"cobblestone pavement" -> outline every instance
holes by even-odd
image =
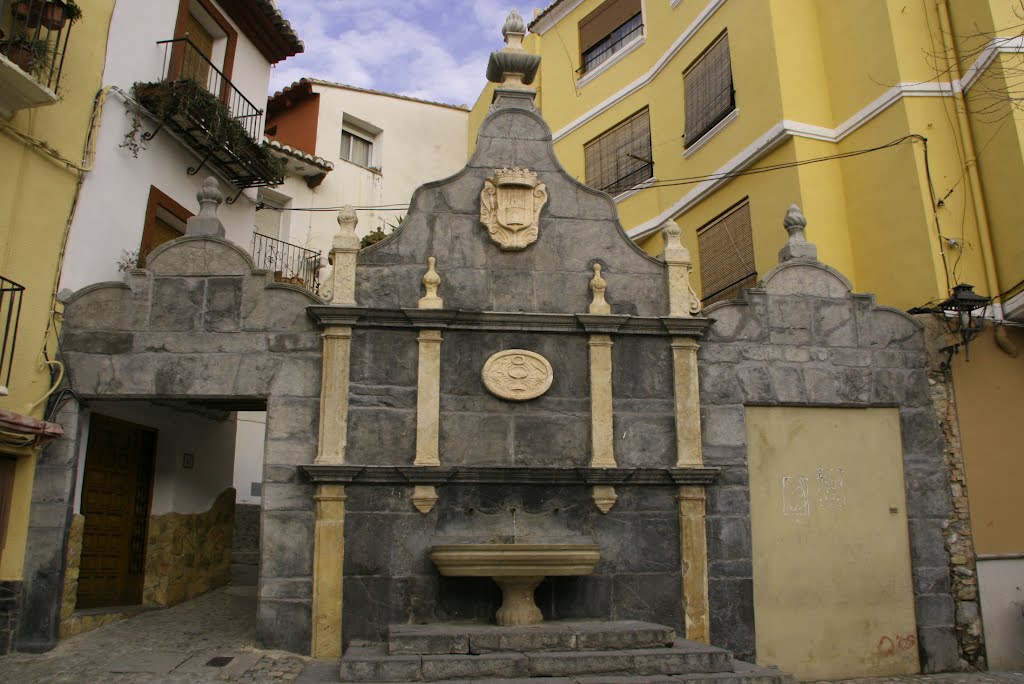
[[[336,681],[336,666],[280,651],[261,650],[255,647],[255,586],[228,586],[168,609],[152,611],[63,641],[52,651],[42,654],[17,653],[0,657],[0,682],[16,684],[43,683],[95,684],[113,682],[188,684],[211,682],[238,682],[243,684]],[[1024,672],[1008,673],[980,672],[856,679],[844,680],[841,684],[1024,684]],[[207,664],[218,657],[231,659],[221,666]]]
[[[228,586],[165,610],[155,610],[62,641],[52,651],[41,654],[14,653],[0,658],[0,683],[63,683],[86,684],[113,682],[165,683],[169,684],[230,681],[244,683],[292,682],[298,676],[309,659],[285,652],[261,650],[255,647],[255,618],[256,596],[254,586]],[[206,664],[219,655],[231,661],[219,667]]]

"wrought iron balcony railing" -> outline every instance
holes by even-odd
[[[143,140],[152,139],[165,125],[200,155],[201,161],[188,169],[189,175],[194,175],[207,165],[211,165],[239,189],[283,183],[281,163],[261,144],[263,111],[242,94],[196,45],[186,38],[158,41],[164,47],[163,80],[151,83],[136,83],[133,89],[137,101],[158,119],[159,123],[154,131],[143,134]]]
[[[6,395],[9,388],[21,309],[22,298],[25,287],[15,282],[0,276],[0,316],[3,322],[2,346],[0,346],[0,378],[3,382],[3,388],[0,395]]]
[[[319,294],[319,271],[321,264],[321,253],[317,252],[254,232],[251,254],[257,267],[272,271],[276,281],[299,285],[315,294]]]
[[[37,82],[52,91],[57,91],[73,20],[77,18],[77,5],[73,11],[61,0],[0,0],[0,55],[13,63]]]

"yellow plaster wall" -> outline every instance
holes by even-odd
[[[919,671],[898,409],[845,409],[778,407],[746,407],[750,488],[757,662],[779,666],[802,681],[915,673]]]
[[[95,97],[101,86],[106,40],[114,0],[79,0],[84,17],[73,26],[58,92],[62,99],[54,105],[15,112],[11,119],[0,123],[0,225],[0,274],[25,286],[9,397],[0,398],[0,407],[38,418],[42,417],[45,401],[34,406],[50,388],[50,373],[41,356],[53,305],[54,290],[63,246],[80,174],[17,137],[11,130],[40,140],[68,160],[82,162]],[[21,579],[35,459],[35,453],[19,458],[7,542],[0,564],[0,579]],[[56,325],[49,328],[49,358],[55,355]]]
[[[969,362],[963,353],[956,354],[953,363],[953,381],[963,449],[975,549],[977,554],[1024,553],[1024,518],[1020,504],[1020,490],[1024,477],[1024,454],[1018,426],[1021,417],[1020,408],[1024,403],[1024,329],[1007,326],[1004,331],[1019,353],[1015,359],[997,347],[993,327],[986,330],[969,345]]]

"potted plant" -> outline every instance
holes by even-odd
[[[74,0],[19,0],[12,5],[12,12],[16,19],[33,28],[41,25],[50,30],[61,30],[67,21],[75,22],[81,18],[82,14],[81,9]]]
[[[45,68],[46,58],[49,53],[49,45],[47,41],[42,39],[34,39],[25,34],[17,34],[6,40],[0,42],[0,51],[12,62],[27,73],[35,73]]]

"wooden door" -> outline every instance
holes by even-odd
[[[76,608],[90,608],[141,604],[145,565],[146,536],[150,505],[156,437],[156,431],[96,414],[91,417],[83,485],[81,512],[85,520]]]
[[[210,33],[193,15],[189,14],[186,21],[186,30],[189,39],[201,55],[196,55],[194,50],[186,50],[184,56],[182,67],[182,76],[186,78],[192,78],[209,89],[210,65],[212,61],[214,39]]]

